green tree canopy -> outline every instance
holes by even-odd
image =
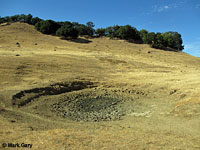
[[[90,21],[86,23],[86,26],[90,28],[93,28],[95,26],[93,22]]]
[[[145,43],[147,44],[151,44],[156,40],[155,37],[156,39],[156,34],[154,32],[150,32],[149,34],[148,32]]]
[[[119,25],[113,25],[115,26],[110,26],[105,29],[105,33],[108,37],[112,38],[117,37],[119,38],[119,34],[118,29],[119,31],[120,27]]]
[[[46,21],[41,21],[35,24],[36,29],[41,32],[45,34],[55,34],[56,32],[60,27],[60,26],[57,22],[50,20],[44,20]]]
[[[147,30],[143,29],[139,31],[139,34],[141,38],[143,43],[145,44],[149,44],[148,38],[148,34],[149,32]]]
[[[118,32],[118,34],[119,38],[127,40],[140,40],[140,37],[136,28],[129,26],[131,25],[126,25],[124,26],[120,26],[120,27],[117,32]]]
[[[39,22],[43,20],[37,17],[35,17],[31,19],[31,24],[34,25]]]
[[[96,30],[96,34],[99,36],[105,36],[105,29],[103,28],[99,28],[97,29]]]
[[[24,19],[25,23],[32,24],[31,19],[32,21],[32,15],[31,14],[27,14],[29,15],[25,16],[25,21]]]
[[[69,26],[70,25],[65,25],[63,26],[57,30],[56,34],[57,36],[70,37],[74,39],[76,39],[77,38],[79,33],[77,29],[74,28]]]
[[[10,16],[0,17],[0,23],[11,22],[18,22],[16,21],[24,22],[29,24],[34,25],[37,30],[45,34],[55,34],[55,33],[60,36],[71,37],[76,38],[79,35],[86,35],[93,36],[95,32],[98,36],[107,36],[111,38],[118,38],[127,40],[133,42],[141,42],[146,44],[150,44],[152,47],[157,48],[163,49],[170,48],[173,50],[178,51],[182,51],[184,48],[182,39],[181,35],[177,32],[173,32],[171,31],[163,33],[159,33],[149,32],[147,30],[143,29],[139,31],[135,28],[129,25],[121,26],[118,25],[110,26],[106,28],[99,28],[95,30],[93,29],[95,25],[94,24],[94,23],[90,21],[85,24],[80,24],[77,22],[72,22],[66,21],[56,22],[52,20],[43,20],[37,17],[32,18],[34,17],[30,14],[26,15],[24,14],[20,14],[22,15],[18,15]],[[78,35],[77,34],[78,31]]]
[[[158,32],[159,33],[156,33],[154,41],[152,42],[152,46],[153,48],[164,49],[165,48],[164,44],[164,40],[162,34]]]
[[[16,22],[20,20],[17,19],[19,19],[19,15],[13,15],[15,16],[11,16],[10,19],[12,22]]]
[[[74,26],[78,31],[80,36],[81,35],[86,35],[93,36],[94,34],[94,29],[90,27],[83,24],[74,24]]]
[[[169,47],[177,50],[180,51],[184,49],[184,45],[183,47],[182,42],[183,44],[181,36],[178,32],[173,32],[169,31],[171,32],[166,32],[162,34],[165,44],[166,47]]]
[[[25,22],[25,19],[26,15],[25,14],[21,14],[21,16],[20,14],[18,20],[22,22]]]

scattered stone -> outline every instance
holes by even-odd
[[[33,127],[29,126],[28,128],[30,128],[30,130],[34,131],[32,130],[34,130]]]
[[[35,45],[38,45],[38,43],[35,43]]]
[[[170,95],[171,95],[177,92],[177,90],[175,89],[171,91],[170,90]]]
[[[96,122],[103,121],[118,120],[129,112],[133,111],[131,107],[127,108],[124,104],[124,100],[128,101],[128,98],[123,97],[123,98],[119,95],[115,93],[109,93],[106,95],[102,93],[96,89],[95,91],[94,89],[94,93],[89,92],[88,94],[78,94],[78,97],[72,97],[66,98],[66,100],[59,103],[53,105],[52,107],[52,111],[56,112],[58,115],[64,118],[67,118],[74,121],[89,121]]]
[[[20,43],[18,42],[16,42],[16,44],[19,48],[20,47]]]
[[[14,120],[9,121],[12,123],[13,123],[17,122]]]

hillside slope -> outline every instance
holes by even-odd
[[[32,149],[126,149],[186,149],[195,150],[200,149],[200,67],[200,59],[182,52],[177,52],[165,51],[152,48],[148,45],[129,43],[123,40],[113,40],[106,38],[100,38],[86,39],[82,37],[73,41],[62,40],[55,36],[41,34],[34,29],[34,27],[23,23],[15,23],[5,26],[0,26],[0,120],[0,145],[4,142],[33,143]],[[72,113],[73,117],[68,116],[68,112]],[[80,115],[75,114],[80,111]]]

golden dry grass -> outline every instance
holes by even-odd
[[[32,149],[60,150],[69,149],[109,149],[153,150],[157,149],[170,150],[196,150],[200,149],[200,103],[199,95],[200,85],[200,59],[181,52],[173,52],[160,50],[151,48],[147,45],[130,43],[122,40],[111,40],[107,38],[92,38],[88,44],[87,39],[81,38],[77,41],[70,41],[62,40],[57,37],[49,35],[44,35],[36,31],[33,26],[22,23],[15,23],[5,26],[0,26],[0,123],[0,145],[4,142],[21,143],[33,143]],[[122,91],[132,97],[130,90],[137,90],[148,95],[134,95],[137,100],[133,105],[137,105],[135,114],[125,116],[122,120],[105,122],[75,122],[59,118],[49,112],[46,116],[41,115],[40,112],[34,112],[31,106],[26,108],[16,108],[12,106],[11,99],[12,95],[20,91],[38,87],[44,87],[54,83],[75,80],[89,80],[93,82],[97,82],[99,87]],[[16,45],[17,41],[21,46]],[[141,107],[145,111],[140,111]],[[47,108],[41,108],[41,111]],[[40,104],[39,102],[34,105]]]

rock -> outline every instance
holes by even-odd
[[[170,95],[171,95],[177,92],[176,88],[175,90],[170,91]]]
[[[27,127],[29,128],[33,131],[34,130],[32,126]]]
[[[16,42],[16,44],[19,48],[20,47],[20,43],[18,42]]]

